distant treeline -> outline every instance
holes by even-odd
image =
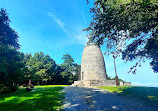
[[[33,55],[35,56],[33,56],[30,54],[28,54],[24,55],[23,60],[24,65],[25,63],[25,68],[23,81],[22,81],[18,84],[23,85],[21,84],[27,85],[29,80],[31,80],[31,83],[36,85],[37,84],[71,84],[76,80],[78,79],[78,76],[80,72],[80,64],[79,66],[76,62],[75,64],[74,61],[70,54],[64,54],[62,58],[64,62],[62,64],[58,65],[48,54],[46,55],[45,56],[43,52],[38,52]]]

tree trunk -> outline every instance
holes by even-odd
[[[31,80],[29,80],[29,86],[31,86]]]

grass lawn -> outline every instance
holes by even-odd
[[[27,92],[25,88],[20,88],[17,92],[13,93],[6,94],[0,95],[0,111],[55,111],[61,108],[62,102],[63,97],[64,93],[59,92],[64,88],[62,87],[67,85],[42,85],[40,86],[36,86],[36,91],[28,92]]]
[[[114,86],[100,86],[97,88],[100,88],[110,92],[115,92],[120,94],[121,95],[129,95],[133,97],[134,98],[140,99],[145,101],[153,105],[154,105],[158,106],[158,88],[152,87],[144,87],[128,86],[118,86],[120,87]]]

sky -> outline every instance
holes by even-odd
[[[93,5],[93,0],[89,0],[90,2],[87,6],[86,0],[0,0],[0,8],[6,9],[8,14],[11,21],[11,27],[18,33],[19,37],[19,43],[21,47],[20,51],[26,53],[33,53],[42,51],[46,54],[48,54],[55,60],[57,64],[62,64],[62,56],[67,53],[71,55],[76,63],[81,64],[81,59],[83,51],[87,41],[87,32],[81,31],[88,26],[92,18],[90,12],[89,14],[90,9]],[[158,87],[158,73],[154,73],[151,68],[148,61],[142,65],[142,67],[138,69],[136,74],[128,73],[129,69],[135,62],[130,62],[126,63],[119,58],[116,58],[116,65],[118,77],[126,81],[130,82],[134,85],[147,86]],[[112,56],[103,55],[105,62],[107,74],[111,77],[115,77],[114,65]],[[106,46],[102,45],[101,49],[104,54]]]

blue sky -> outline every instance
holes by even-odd
[[[89,5],[86,4],[86,0],[0,0],[0,8],[5,8],[9,14],[10,20],[12,21],[11,26],[13,28],[17,31],[20,37],[19,42],[21,46],[21,51],[25,53],[33,53],[43,51],[45,54],[49,54],[59,65],[63,62],[61,58],[64,54],[69,53],[74,59],[78,64],[81,64],[81,59],[84,47],[87,41],[86,32],[83,32],[82,29],[86,28],[89,24],[91,20],[91,15],[89,14],[89,10],[93,5],[93,0],[91,0]],[[125,63],[119,58],[116,59],[117,70],[118,76],[126,81],[131,81],[134,85],[153,86],[158,87],[158,73],[154,73],[150,67],[147,61],[140,69],[139,67],[136,75],[130,74],[127,73],[134,62]],[[108,76],[114,77],[115,75],[114,69],[113,60],[112,56],[104,56],[105,60],[106,68]],[[106,46],[101,46],[103,53]]]

